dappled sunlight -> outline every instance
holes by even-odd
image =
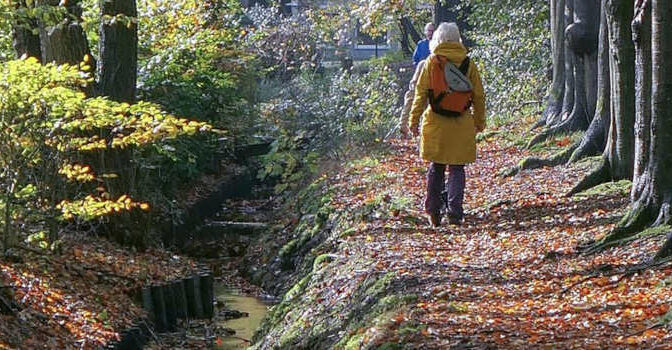
[[[672,337],[667,329],[650,326],[667,311],[672,300],[672,290],[661,287],[670,283],[671,267],[661,267],[625,277],[625,270],[643,261],[662,244],[664,237],[654,237],[592,256],[582,256],[576,252],[577,243],[601,237],[612,229],[627,206],[628,198],[618,193],[605,193],[567,198],[562,196],[587,169],[585,164],[523,172],[512,178],[496,177],[497,169],[510,166],[526,152],[491,140],[480,145],[480,159],[467,169],[466,220],[461,227],[445,225],[437,229],[430,229],[421,210],[426,167],[418,158],[413,143],[391,141],[391,158],[356,164],[335,179],[332,205],[350,213],[356,230],[345,238],[347,246],[343,251],[347,260],[369,260],[373,271],[362,272],[347,283],[334,280],[330,289],[338,289],[340,298],[347,297],[365,276],[392,274],[393,284],[420,297],[415,304],[395,317],[401,321],[387,325],[392,331],[363,332],[364,336],[382,343],[381,334],[392,342],[410,342],[423,347],[442,348],[460,345],[522,347],[552,346],[565,347],[594,347],[631,345],[648,346],[663,344]],[[426,326],[423,330],[410,335],[399,330],[408,322]],[[318,293],[318,299],[332,300],[334,296]],[[411,199],[407,206],[394,205],[405,198]]]
[[[43,341],[55,347],[64,347],[68,346],[53,339],[56,334],[49,329],[63,328],[72,334],[81,348],[95,348],[118,336],[114,329],[107,322],[107,310],[95,311],[82,307],[83,301],[81,295],[68,295],[60,289],[55,287],[58,283],[53,276],[43,275],[35,275],[27,269],[16,269],[10,265],[0,264],[4,279],[14,288],[16,301],[24,307],[29,308],[29,312],[20,312],[19,317],[27,319],[36,318],[41,319],[39,331],[45,334],[35,334],[24,342],[23,345],[36,345]],[[52,340],[41,339],[45,335]],[[86,293],[87,289],[81,290]]]

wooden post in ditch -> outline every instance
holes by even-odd
[[[175,301],[176,311],[177,318],[186,319],[189,317],[188,309],[188,305],[186,296],[186,292],[183,280],[177,280],[172,282],[173,296]]]
[[[167,329],[170,331],[176,331],[177,321],[176,307],[172,287],[170,283],[162,285],[164,297],[167,325]]]
[[[152,285],[151,290],[152,298],[155,317],[154,323],[156,331],[160,333],[167,331],[167,320],[166,316],[165,303],[162,286],[158,285]]]
[[[200,283],[200,277],[197,275],[190,277],[185,280],[186,293],[188,306],[188,312],[190,317],[196,319],[202,319],[204,314],[203,309],[201,292]]]
[[[201,297],[203,305],[203,312],[205,318],[212,318],[214,315],[214,279],[212,275],[209,271],[204,271],[199,273],[200,281],[201,293]]]

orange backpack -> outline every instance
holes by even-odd
[[[429,100],[432,111],[438,114],[449,117],[459,117],[463,113],[471,106],[473,94],[471,82],[466,76],[469,68],[470,61],[469,56],[465,58],[459,68],[449,61],[445,56],[433,55],[429,59],[430,68],[429,96]]]

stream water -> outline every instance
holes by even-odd
[[[227,288],[221,284],[215,285],[215,293],[217,300],[224,300],[226,308],[243,312],[248,313],[249,316],[231,320],[221,321],[221,325],[236,331],[235,337],[230,337],[222,338],[223,342],[217,349],[246,349],[250,344],[243,339],[250,340],[263,319],[272,303],[253,297],[242,295],[238,290]]]

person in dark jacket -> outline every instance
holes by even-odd
[[[418,42],[413,56],[413,62],[415,67],[421,61],[425,59],[429,56],[431,52],[430,53],[429,43],[432,38],[434,30],[434,23],[427,23],[424,28],[424,33],[427,38]]]

